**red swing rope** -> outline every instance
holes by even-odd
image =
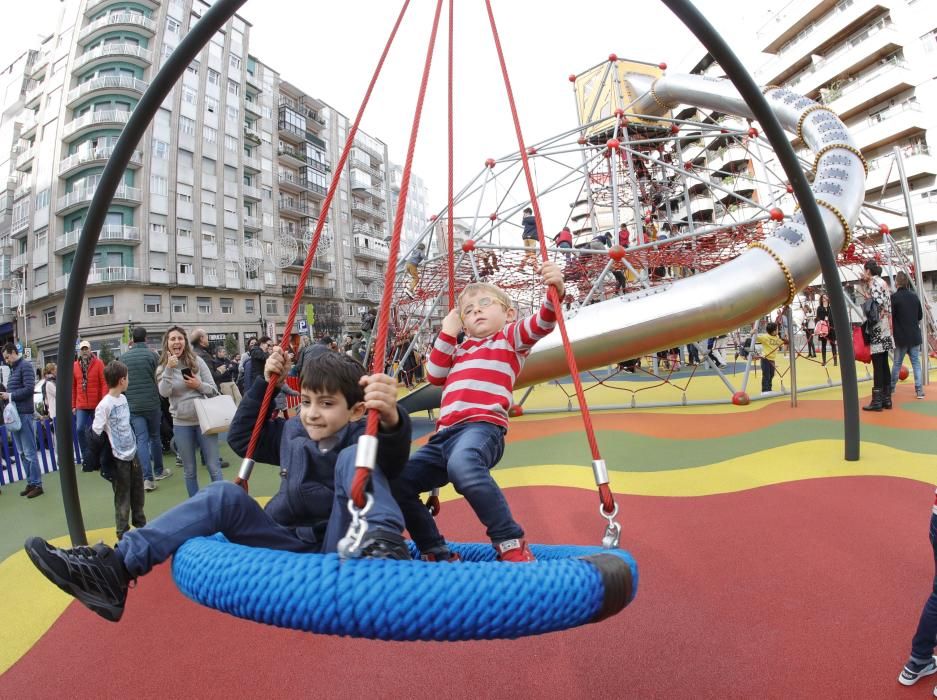
[[[401,194],[397,204],[379,313],[372,369],[372,373],[384,372],[390,310],[393,302],[394,284],[412,165],[437,34],[443,0],[438,0],[428,47],[405,161],[402,171],[400,187]],[[366,491],[376,456],[376,439],[379,427],[379,414],[373,410],[368,412],[366,434],[359,439],[356,457],[356,469],[351,489],[350,498],[358,509],[366,505]]]
[[[301,302],[302,296],[333,198],[340,182],[340,177],[346,163],[362,118],[386,59],[411,0],[404,0],[403,4],[375,69],[356,117],[348,132],[346,140],[326,195],[303,266],[289,312],[280,346],[285,353],[289,346],[291,331]],[[263,401],[252,431],[245,457],[235,482],[247,491],[249,480],[253,465],[253,458],[270,406],[279,375],[271,375],[268,381]],[[385,319],[388,306],[386,289],[382,312]]]
[[[486,7],[513,120],[521,159],[538,232],[539,250],[542,261],[546,262],[548,258],[540,209],[533,183],[530,166],[513,93],[490,0],[486,0]],[[557,324],[560,331],[569,369],[573,380],[587,438],[593,458],[593,469],[596,462],[602,462],[591,417],[585,397],[576,361],[571,348],[559,297],[552,285],[548,290],[548,295],[556,310]],[[602,509],[605,514],[612,515],[616,509],[614,498],[609,486],[606,474],[603,483],[599,483],[598,471],[596,477]]]

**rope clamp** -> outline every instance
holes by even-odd
[[[374,498],[371,493],[367,493],[365,506],[359,510],[352,499],[348,500],[347,507],[352,518],[351,522],[345,536],[337,543],[337,549],[340,559],[358,558],[361,554],[360,547],[368,529],[366,516],[373,506]]]
[[[595,481],[597,485],[607,484],[609,480],[607,466],[604,459],[594,459],[592,462],[592,466],[595,478]],[[617,511],[617,505],[616,507],[616,513]]]
[[[602,548],[609,549],[617,548],[619,544],[621,532],[621,525],[614,520],[620,510],[617,502],[613,511],[611,514],[606,514],[602,505],[599,505],[599,509],[600,515],[608,521],[602,540]]]
[[[358,437],[356,452],[355,466],[359,468],[366,468],[372,471],[374,470],[376,463],[378,447],[378,438],[375,436],[364,434]]]
[[[238,476],[241,480],[248,481],[250,478],[255,462],[252,458],[244,458],[239,469]]]

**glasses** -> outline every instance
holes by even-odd
[[[502,302],[495,298],[489,297],[482,297],[477,299],[474,304],[469,304],[461,309],[461,314],[463,317],[470,314],[479,309],[483,309],[488,307],[495,303],[501,304],[504,308],[508,308]]]

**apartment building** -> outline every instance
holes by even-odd
[[[757,28],[755,49],[746,58],[749,65],[758,66],[754,74],[758,83],[782,85],[831,107],[843,120],[871,166],[866,183],[866,202],[905,212],[894,149],[901,151],[911,194],[913,214],[920,243],[926,294],[937,300],[937,81],[937,6],[926,0],[793,0],[768,16]],[[872,208],[873,216],[890,227],[897,240],[908,240],[907,217]]]
[[[251,26],[236,15],[217,33],[163,103],[132,159],[111,205],[97,247],[83,305],[80,332],[98,350],[104,343],[115,349],[126,326],[144,324],[156,339],[172,324],[206,327],[215,343],[233,337],[240,347],[252,336],[282,332],[331,175],[347,133],[348,119],[295,85],[249,52]],[[3,95],[0,137],[0,174],[9,175],[0,202],[0,334],[13,323],[17,338],[35,346],[44,361],[72,355],[58,348],[58,322],[81,228],[101,173],[122,129],[149,83],[184,35],[210,6],[203,0],[65,0],[59,25],[37,51],[30,51],[0,74]],[[373,282],[381,270],[389,191],[382,163],[388,162],[384,143],[360,131],[304,289],[303,306],[313,304],[317,324],[333,333],[357,321],[363,309],[378,299]]]

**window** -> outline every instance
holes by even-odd
[[[151,178],[150,192],[155,195],[166,196],[168,195],[168,182],[167,178],[157,175],[152,175]]]
[[[265,299],[265,310],[268,315],[277,315],[277,299]]]
[[[187,313],[187,296],[171,296],[171,309],[173,313]]]
[[[216,71],[212,69],[208,69],[208,74],[207,81],[209,85],[218,85],[220,80],[220,74]]]
[[[190,104],[195,105],[197,101],[197,91],[194,89],[186,85],[182,85],[182,102]]]
[[[192,193],[192,186],[181,183],[177,184],[177,199],[179,203],[187,203],[191,204],[193,200]]]
[[[161,309],[161,295],[152,295],[144,294],[143,299],[144,309],[144,313],[160,313]]]
[[[224,144],[225,149],[231,152],[236,153],[239,148],[239,141],[236,137],[226,134]]]
[[[193,237],[191,228],[177,224],[177,237],[181,239],[192,239]]]
[[[202,314],[211,314],[211,308],[212,306],[210,297],[197,297],[197,313]]]
[[[155,252],[151,251],[149,254],[150,269],[159,272],[167,272],[167,254],[163,252]]]
[[[203,137],[205,141],[211,144],[217,143],[217,129],[211,128],[213,127],[203,126]]]
[[[166,23],[167,31],[176,34],[180,33],[180,23],[172,18],[167,18],[167,25]]]
[[[52,307],[43,310],[43,325],[47,327],[56,325],[57,321],[56,315],[57,311],[57,307]]]
[[[90,317],[109,315],[113,315],[113,295],[108,296],[92,297],[88,298],[89,314]]]
[[[49,205],[50,197],[50,191],[48,188],[41,191],[36,194],[35,203],[35,208],[37,211],[45,208]]]
[[[189,275],[193,274],[193,266],[191,262],[178,262],[178,270],[179,274],[185,275]]]
[[[291,303],[291,301],[286,299],[283,299],[283,315],[288,316],[289,314],[290,307]]]
[[[195,120],[182,116],[180,116],[179,121],[179,131],[180,135],[184,134],[194,136],[195,132]]]
[[[155,139],[153,141],[153,157],[159,159],[167,159],[169,152],[169,143]]]
[[[239,84],[233,80],[229,79],[227,85],[227,90],[228,94],[235,96],[239,96]]]
[[[237,55],[231,54],[229,58],[230,67],[234,70],[238,71],[240,70],[241,60]]]
[[[48,283],[48,275],[49,269],[47,265],[43,265],[43,266],[35,268],[33,275],[33,285],[40,285]]]
[[[203,243],[216,244],[216,234],[213,228],[207,225],[203,225],[201,230],[202,240]]]
[[[245,314],[255,314],[255,306],[254,299],[250,298],[245,299]]]
[[[233,314],[233,308],[234,302],[233,298],[221,298],[220,303],[221,315],[229,315]]]
[[[217,112],[218,106],[218,102],[216,99],[206,96],[205,99],[205,106],[206,112],[213,114]]]

